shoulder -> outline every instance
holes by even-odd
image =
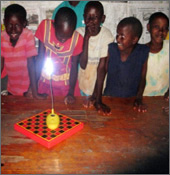
[[[47,23],[52,23],[53,20],[47,19],[43,19],[40,24],[41,25],[45,25]]]
[[[113,36],[110,30],[107,28],[103,26],[101,28],[101,32],[106,34],[109,35]]]
[[[38,27],[38,30],[44,30],[45,28],[53,23],[53,20],[47,19],[43,19],[45,20],[42,20]],[[52,26],[53,28],[53,25]]]
[[[85,27],[80,27],[76,29],[77,32],[83,37],[84,37],[85,31]]]
[[[78,44],[83,43],[84,38],[83,37],[79,32],[75,31],[72,38],[73,40],[75,36],[76,38],[75,39],[77,40],[77,44],[80,45]]]
[[[33,38],[34,36],[33,32],[29,29],[28,28],[24,28],[21,36],[23,36],[25,38]]]
[[[101,35],[105,38],[103,39],[110,41],[108,42],[113,42],[114,40],[114,39],[113,35],[109,29],[103,26],[101,28],[100,34],[101,32]]]
[[[163,49],[169,49],[169,40],[164,40],[163,43]]]
[[[111,52],[111,54],[114,50],[114,54],[117,49],[118,51],[118,48],[117,43],[113,42],[112,42],[108,45],[109,47],[109,52]]]
[[[7,35],[6,31],[5,30],[1,32],[1,38],[5,38]]]
[[[135,56],[139,58],[140,59],[142,64],[148,59],[150,49],[149,48],[146,44],[137,44]]]
[[[1,32],[1,47],[2,49],[2,45],[3,47],[5,42],[9,42],[9,37],[5,30]]]
[[[30,29],[26,28],[24,28],[23,31],[23,33],[28,34],[33,34],[33,33]]]
[[[136,47],[138,51],[144,52],[148,53],[147,52],[149,53],[149,49],[150,50],[148,46],[145,44],[137,44],[137,47]]]

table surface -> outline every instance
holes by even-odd
[[[139,113],[133,110],[133,98],[116,98],[106,97],[102,100],[112,108],[112,115],[108,116],[99,115],[94,109],[85,109],[82,105],[85,97],[79,97],[74,105],[70,105],[66,106],[63,101],[63,97],[55,98],[55,102],[54,106],[56,111],[67,115],[84,123],[84,128],[72,136],[49,149],[34,141],[14,130],[14,123],[51,108],[51,99],[41,100],[34,100],[30,98],[9,96],[1,96],[1,173],[4,174],[92,174],[135,173],[168,173],[169,163],[169,117],[163,113],[162,106],[167,106],[170,104],[164,100],[163,97],[144,97],[144,103],[146,103],[148,107],[148,113]]]

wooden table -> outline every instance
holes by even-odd
[[[1,174],[79,174],[124,173],[168,173],[169,163],[169,117],[162,112],[162,106],[168,106],[168,102],[165,102],[162,97],[145,97],[144,101],[148,106],[148,113],[140,113],[133,111],[132,104],[134,99],[132,98],[123,99],[119,98],[104,98],[104,102],[108,104],[112,110],[112,116],[104,116],[100,115],[93,109],[86,109],[82,107],[83,97],[79,97],[74,105],[65,106],[63,102],[63,97],[55,98],[55,110],[78,120],[84,123],[84,128],[80,131],[66,140],[49,149],[34,141],[14,130],[14,123],[45,110],[51,108],[51,100],[36,100],[19,97],[10,96],[4,97],[1,98],[1,169]]]

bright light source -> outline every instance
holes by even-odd
[[[44,69],[47,75],[48,74],[49,76],[52,75],[54,69],[52,59],[49,57],[47,57],[45,61]]]

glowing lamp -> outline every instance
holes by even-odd
[[[44,67],[44,69],[46,72],[50,77],[50,89],[51,93],[52,107],[51,113],[47,116],[46,121],[47,126],[48,128],[53,130],[57,128],[59,125],[60,121],[59,117],[54,111],[54,99],[53,95],[52,82],[52,80],[53,68],[54,70],[53,65],[51,58],[48,57],[46,60]]]

